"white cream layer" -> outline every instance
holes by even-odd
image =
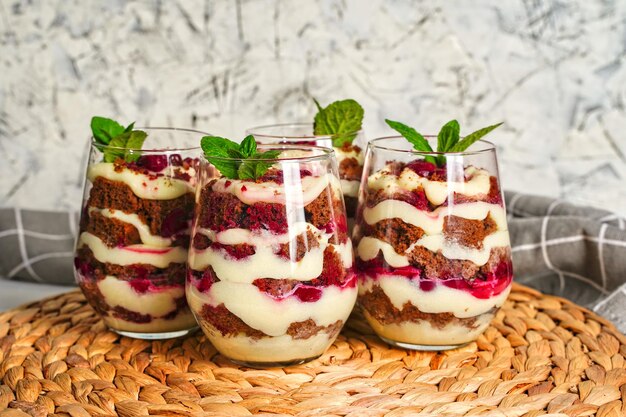
[[[475,220],[483,220],[489,215],[495,222],[498,230],[503,231],[507,230],[506,215],[504,208],[500,205],[483,202],[477,202],[467,203],[450,206],[442,206],[431,212],[419,210],[408,203],[398,200],[385,200],[371,208],[365,207],[363,211],[363,217],[366,222],[371,225],[386,219],[398,218],[409,224],[422,228],[426,235],[442,234],[444,218],[452,215],[466,219]]]
[[[100,162],[89,165],[87,172],[87,177],[92,183],[98,177],[102,177],[112,181],[119,181],[124,183],[130,187],[134,194],[143,199],[160,200],[167,200],[177,198],[189,192],[193,192],[194,188],[189,182],[167,176],[161,176],[154,178],[144,174],[128,169],[123,169],[119,172],[116,171],[113,163]]]
[[[129,214],[122,211],[108,208],[102,209],[91,207],[90,206],[89,211],[90,214],[96,212],[107,218],[115,219],[131,225],[136,228],[143,243],[147,245],[158,247],[167,247],[171,245],[172,241],[171,239],[151,234],[149,226],[142,221],[137,214]]]
[[[172,319],[165,319],[159,318],[153,319],[148,323],[137,323],[128,321],[108,315],[103,317],[104,323],[109,327],[115,330],[142,333],[161,333],[172,332],[195,328],[197,324],[193,315],[188,309],[185,309],[180,311],[178,315]]]
[[[260,202],[283,204],[289,207],[295,206],[300,207],[307,205],[317,198],[330,184],[335,189],[339,191],[341,186],[337,178],[330,174],[318,176],[307,176],[301,179],[299,171],[293,173],[293,176],[289,176],[290,170],[283,170],[284,184],[280,184],[273,182],[269,182],[257,183],[249,181],[235,180],[226,178],[222,178],[213,184],[212,189],[217,192],[230,193],[234,195],[244,203],[249,205]]]
[[[460,245],[454,242],[448,240],[442,235],[438,235],[424,236],[409,246],[405,252],[407,254],[411,253],[416,247],[421,246],[433,252],[442,251],[443,256],[448,259],[459,260],[468,260],[479,266],[485,265],[488,262],[492,249],[502,247],[508,247],[510,244],[508,230],[495,232],[485,237],[482,249],[478,249]],[[363,237],[359,243],[357,250],[357,254],[359,258],[365,261],[369,261],[377,256],[379,252],[382,252],[385,260],[390,266],[397,268],[407,266],[410,264],[408,256],[397,253],[392,246],[388,243],[373,237]]]
[[[408,168],[403,169],[399,176],[392,175],[388,169],[384,169],[373,174],[368,178],[368,188],[375,190],[382,189],[387,191],[387,193],[392,194],[401,190],[412,191],[421,186],[424,190],[427,199],[434,205],[440,205],[450,196],[454,193],[470,196],[488,194],[490,189],[490,176],[488,171],[471,166],[464,169],[464,176],[471,179],[465,181],[461,177],[459,181],[432,181],[426,178],[420,176],[412,170]],[[454,173],[449,173],[448,178],[455,178]]]
[[[331,339],[326,332],[321,332],[307,339],[293,339],[289,334],[276,337],[267,337],[255,339],[242,335],[227,337],[223,336],[209,324],[199,318],[198,321],[209,340],[218,351],[235,360],[250,362],[284,362],[296,360],[313,358],[322,354],[333,342],[336,336]]]
[[[475,329],[470,329],[459,324],[451,323],[440,329],[431,325],[428,321],[411,322],[407,321],[396,324],[383,324],[379,322],[372,317],[364,309],[364,315],[372,328],[378,335],[393,341],[419,345],[454,345],[467,343],[475,340],[486,330],[494,316],[493,314],[485,314],[477,318]]]
[[[473,317],[485,313],[495,307],[500,307],[505,301],[511,289],[511,285],[501,293],[488,299],[478,299],[466,291],[450,288],[443,285],[437,285],[432,291],[422,291],[419,287],[406,277],[390,275],[383,275],[373,279],[366,276],[366,280],[359,283],[359,295],[371,291],[374,285],[379,285],[395,307],[401,310],[404,305],[409,302],[421,311],[427,313],[451,313],[460,318]]]
[[[106,276],[104,279],[98,282],[98,287],[108,305],[112,307],[118,306],[142,314],[148,314],[155,317],[161,317],[177,309],[176,300],[184,296],[185,292],[184,287],[176,287],[143,293],[139,293],[133,289],[129,282],[120,280],[113,276]]]
[[[351,240],[341,245],[328,244],[328,239],[332,236],[324,233],[310,224],[302,223],[290,227],[290,232],[280,235],[275,235],[268,231],[253,232],[246,229],[231,229],[216,234],[209,230],[199,230],[195,232],[205,234],[212,240],[223,244],[232,245],[246,243],[255,246],[255,254],[241,259],[232,258],[221,249],[214,249],[210,247],[203,250],[197,250],[191,246],[189,253],[189,264],[192,269],[202,271],[211,266],[220,280],[243,283],[251,283],[258,278],[290,279],[304,281],[308,281],[318,277],[322,273],[324,250],[331,245],[340,256],[346,268],[351,267],[353,260]],[[308,228],[318,237],[319,247],[311,249],[297,262],[278,256],[275,252],[281,243],[294,242],[297,235],[303,233]]]
[[[254,285],[234,282],[222,281],[213,284],[207,293],[200,293],[192,284],[187,289],[187,300],[193,311],[199,312],[204,304],[215,306],[222,304],[230,311],[251,327],[271,336],[278,336],[285,335],[290,324],[311,319],[319,326],[327,326],[339,320],[346,321],[354,305],[357,295],[357,287],[341,289],[335,286],[323,287],[320,299],[314,302],[302,302],[296,296],[288,297],[279,301],[262,292]]]
[[[109,248],[96,236],[88,232],[82,232],[79,238],[77,246],[79,248],[86,245],[90,248],[97,260],[103,263],[107,262],[118,265],[147,264],[152,265],[158,268],[165,268],[171,263],[184,263],[187,259],[187,250],[181,247],[171,247],[167,248],[157,247],[153,247],[141,244],[122,247]]]
[[[358,193],[360,185],[360,181],[356,180],[349,180],[341,179],[340,181],[341,185],[341,189],[344,196],[354,197],[358,197]]]

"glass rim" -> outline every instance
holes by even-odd
[[[304,127],[309,126],[313,129],[314,123],[308,122],[293,122],[289,123],[280,123],[256,126],[246,129],[246,135],[251,135],[262,138],[280,138],[291,141],[306,140],[312,140],[333,139],[340,135],[349,135],[362,133],[363,129],[356,130],[351,132],[347,132],[342,134],[333,134],[317,135],[313,134],[309,135],[285,135],[262,133],[257,133],[258,130],[273,128]]]
[[[162,153],[169,152],[192,151],[201,149],[200,142],[200,137],[198,140],[198,145],[185,147],[165,148],[140,149],[116,146],[112,146],[108,144],[102,144],[97,142],[95,138],[91,135],[91,146],[101,150],[105,149],[114,150],[128,150],[139,153]],[[159,131],[167,131],[176,132],[193,133],[198,134],[203,136],[210,135],[210,133],[188,128],[162,127],[137,127],[132,130]]]
[[[276,163],[281,162],[310,162],[332,158],[336,152],[331,148],[321,146],[311,145],[283,144],[277,143],[275,144],[258,144],[257,149],[264,150],[282,150],[286,151],[291,150],[320,151],[320,153],[316,155],[292,156],[279,157],[270,159],[256,158],[242,158],[228,157],[212,156],[209,158],[221,161],[236,161],[240,162],[247,161],[258,162],[260,161]],[[204,153],[202,156],[204,160],[210,163],[210,162]]]
[[[393,135],[391,136],[387,136],[375,138],[368,142],[368,147],[375,149],[407,154],[430,156],[466,156],[483,154],[497,151],[496,150],[496,146],[491,142],[480,138],[476,143],[480,143],[486,145],[486,149],[473,150],[469,150],[458,152],[419,151],[414,149],[402,149],[390,146],[384,146],[378,143],[394,139],[406,139],[400,135]],[[436,135],[423,135],[424,138],[436,138]],[[409,145],[411,144],[407,141]]]

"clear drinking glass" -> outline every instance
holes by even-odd
[[[332,151],[322,147],[283,145],[258,145],[258,151],[280,150],[279,158],[268,160],[273,166],[258,180],[229,179],[220,175],[211,164],[203,160],[196,197],[197,206],[189,255],[187,298],[190,306],[204,332],[218,351],[235,362],[249,366],[282,366],[308,361],[320,356],[335,339],[354,306],[357,296],[356,277],[353,271],[353,257],[351,241],[347,232],[345,209],[338,178],[336,160]],[[224,159],[239,164],[243,161],[236,159]]]
[[[359,278],[359,303],[367,320],[378,335],[389,344],[412,349],[433,350],[451,349],[474,340],[485,330],[510,291],[512,280],[511,252],[504,204],[500,186],[495,148],[491,143],[481,140],[464,152],[443,154],[418,152],[403,137],[385,137],[370,141],[366,152],[364,181],[361,185],[357,218],[353,236],[355,246],[357,274]],[[434,157],[441,157],[438,164],[432,163]]]
[[[366,140],[362,130],[345,135],[354,137],[353,143],[340,147],[333,147],[333,135],[313,135],[313,123],[292,123],[290,124],[280,124],[255,127],[247,130],[246,135],[253,135],[258,143],[267,144],[279,144],[312,145],[334,149],[338,163],[339,176],[349,221],[354,220],[358,199],[358,191],[362,175],[364,155],[363,148],[366,144]]]
[[[77,282],[91,306],[100,314],[108,327],[119,334],[142,339],[170,338],[184,335],[196,326],[194,318],[187,306],[185,295],[186,264],[191,222],[193,216],[197,166],[201,152],[198,146],[202,132],[170,128],[142,128],[148,135],[142,150],[130,150],[101,145],[92,140],[86,176],[79,236],[75,252],[75,274]],[[104,152],[122,155],[126,152],[135,155],[133,163],[118,157],[114,162],[104,162]]]

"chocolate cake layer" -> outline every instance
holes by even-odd
[[[279,234],[286,233],[288,227],[286,207],[282,204],[261,202],[250,205],[245,204],[233,194],[213,191],[212,187],[216,180],[212,180],[201,190],[199,204],[200,208],[199,225],[204,228],[209,228],[216,231],[221,231],[236,228],[252,230],[264,229]],[[331,238],[331,243],[345,243],[347,239],[347,222],[343,212],[341,198],[334,193],[328,186],[317,198],[304,207],[306,221],[310,223],[318,229],[325,230],[333,219],[336,223],[335,237]]]
[[[340,331],[343,325],[343,321],[339,320],[335,321],[333,324],[326,326],[317,326],[312,318],[301,322],[291,323],[287,331],[287,333],[294,339],[307,339],[320,332],[324,332],[328,334],[330,338],[334,338]]]
[[[97,212],[91,212],[88,216],[87,223],[85,226],[85,230],[101,239],[105,245],[109,247],[126,246],[142,243],[138,230],[133,225],[114,218],[108,218]]]
[[[142,222],[149,226],[151,234],[159,236],[163,234],[162,228],[165,222],[168,227],[170,222],[181,222],[181,218],[186,223],[193,216],[194,200],[194,195],[190,192],[175,199],[165,200],[155,200],[143,199],[134,194],[129,186],[120,181],[113,181],[102,177],[98,177],[94,180],[87,205],[91,207],[116,209],[129,214],[136,214]],[[172,217],[168,220],[168,216]]]
[[[474,220],[452,215],[444,217],[443,228],[443,233],[446,239],[460,245],[477,249],[482,249],[484,238],[497,231],[497,224],[489,215],[483,220]]]
[[[231,193],[216,192],[211,189],[217,180],[212,180],[203,187],[200,194],[199,203],[199,216],[198,223],[201,227],[219,231],[235,228],[249,228],[249,219],[247,215],[247,210],[248,206]]]
[[[303,282],[300,281],[287,279],[259,278],[252,282],[259,290],[275,298],[279,299],[284,297],[292,293],[295,288]]]
[[[165,315],[161,317],[154,317],[148,314],[144,314],[129,310],[120,306],[111,306],[107,303],[105,298],[98,288],[98,283],[94,280],[84,279],[79,281],[79,285],[88,302],[96,312],[103,316],[111,315],[116,318],[135,323],[140,324],[150,323],[153,319],[158,318],[168,320],[173,319],[183,310],[187,309],[186,298],[182,297],[175,300],[176,308]]]
[[[310,281],[312,285],[343,285],[348,277],[349,277],[348,272],[344,266],[340,255],[333,246],[328,246],[325,250],[323,256],[323,265],[322,272],[319,277]]]
[[[404,254],[407,249],[424,235],[424,231],[419,227],[406,223],[399,218],[391,218],[382,220],[373,225],[363,224],[363,233],[369,237],[373,237],[390,244],[398,254]]]
[[[307,232],[297,235],[293,242],[280,244],[275,254],[287,260],[292,260],[298,263],[311,249],[320,247],[320,242],[312,231],[307,230]],[[210,241],[208,236],[198,233],[194,236],[193,247],[197,250],[204,250],[210,247],[217,249],[221,249],[225,251],[230,255],[238,259],[253,255],[255,254],[255,246],[247,244],[226,245]]]
[[[293,260],[291,261],[299,262],[310,249],[317,248],[320,246],[319,240],[311,230],[307,230],[307,232],[298,235],[295,240],[289,243],[284,243],[279,245],[279,249],[277,255],[283,258]],[[293,250],[291,249],[293,245]]]
[[[441,251],[433,252],[421,246],[416,246],[408,255],[411,266],[421,268],[426,278],[435,279],[440,278],[456,278],[461,277],[466,280],[483,277],[495,269],[497,265],[510,259],[510,251],[509,247],[492,248],[488,262],[484,266],[479,266],[468,260],[461,260],[449,259],[444,256]]]
[[[420,187],[411,191],[400,191],[389,194],[386,189],[370,190],[366,190],[365,201],[365,207],[372,208],[380,203],[387,200],[396,200],[405,202],[415,207],[420,210],[428,211],[432,211],[433,209],[426,197],[424,190]]]
[[[186,263],[170,263],[167,268],[158,268],[152,265],[146,264],[135,264],[123,266],[110,263],[103,263],[97,260],[89,247],[83,246],[77,250],[77,269],[88,278],[98,281],[109,275],[125,281],[140,280],[149,280],[152,285],[157,286],[185,285]]]
[[[342,159],[339,165],[338,170],[341,179],[352,181],[356,180],[360,180],[362,174],[363,166],[359,164],[358,160],[355,157]]]
[[[474,329],[478,326],[476,322],[479,316],[467,318],[459,318],[448,312],[440,313],[426,313],[421,311],[408,301],[404,304],[401,310],[395,307],[389,298],[378,285],[374,285],[371,290],[359,296],[359,304],[366,310],[369,315],[382,324],[399,324],[405,322],[411,322],[428,321],[434,328],[441,329],[450,324],[463,326],[469,329]]]
[[[487,194],[472,196],[468,196],[454,192],[452,200],[455,204],[461,204],[477,202],[481,201],[486,202],[493,204],[497,204],[502,205],[503,203],[501,191],[498,182],[497,178],[495,176],[491,176],[489,180],[490,180],[490,188]],[[449,204],[448,200],[441,205],[447,206]]]
[[[242,334],[253,339],[258,339],[266,337],[273,337],[249,326],[238,317],[232,313],[222,304],[215,307],[205,304],[200,312],[201,318],[212,325],[216,329],[224,336],[236,336]],[[304,321],[291,323],[287,331],[294,339],[307,339],[321,332],[329,333],[329,337],[335,336],[342,326],[344,322],[339,321],[327,326],[317,326],[311,318]]]
[[[331,243],[337,244],[346,242],[348,237],[347,232],[347,220],[345,217],[340,197],[328,186],[316,199],[304,207],[307,221],[319,228],[322,229],[333,220],[336,221],[338,226],[335,235],[331,239]]]

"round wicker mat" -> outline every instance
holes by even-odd
[[[353,317],[337,341],[320,359],[304,365],[280,369],[254,370],[234,365],[219,355],[201,333],[177,340],[149,342],[121,337],[107,330],[79,292],[75,291],[0,314],[0,416],[38,416],[53,415],[79,417],[92,415],[237,416],[241,415],[358,416],[460,415],[533,416],[549,413],[573,416],[626,416],[626,338],[604,319],[563,299],[544,295],[516,284],[507,302],[485,334],[477,342],[456,350],[443,353],[412,352],[389,347],[376,338],[360,317]]]

